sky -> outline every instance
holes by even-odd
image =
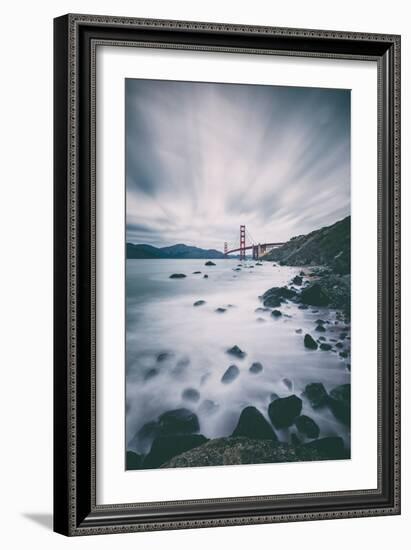
[[[223,250],[224,242],[239,246],[239,225],[244,224],[255,242],[283,242],[296,235],[300,235],[333,223],[350,214],[350,91],[346,90],[130,79],[126,79],[126,242],[166,246],[181,243],[194,246]]]

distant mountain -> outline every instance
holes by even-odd
[[[213,249],[203,249],[183,244],[178,244],[171,246],[159,248],[149,245],[127,243],[126,254],[127,252],[127,259],[208,259],[222,259],[225,257],[223,253]]]
[[[285,265],[292,265],[296,266],[309,265],[326,265],[333,269],[334,272],[341,274],[350,274],[350,253],[351,249],[350,244],[351,220],[350,216],[331,225],[314,231],[306,235],[302,235],[294,237],[282,246],[267,253],[263,259],[277,261]]]

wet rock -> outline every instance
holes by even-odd
[[[304,277],[305,276],[305,272],[304,271],[300,271],[299,275],[301,276],[299,277]]]
[[[297,434],[294,432],[293,431],[290,435],[290,440],[292,445],[297,446],[301,445],[301,441]]]
[[[288,390],[290,390],[292,389],[292,385],[293,385],[291,380],[287,378],[283,378],[285,379],[282,379],[283,384],[285,385]]]
[[[343,340],[347,337],[347,333],[343,332],[339,334],[339,338],[342,340]]]
[[[326,341],[326,338],[323,336],[319,337],[318,339],[319,343],[321,341]]]
[[[159,370],[153,367],[146,371],[146,372],[144,375],[144,381],[147,381],[153,378],[159,374]]]
[[[198,402],[200,398],[200,394],[196,389],[192,388],[186,388],[182,393],[182,398],[186,400],[194,402]]]
[[[273,425],[277,428],[286,428],[293,424],[295,419],[300,415],[302,407],[302,400],[294,394],[285,398],[280,398],[271,402],[268,408],[268,414]]]
[[[302,334],[302,329],[300,328],[298,329],[297,329],[294,331],[298,334]]]
[[[224,313],[226,312],[226,308],[218,307],[215,311],[215,312],[220,313]]]
[[[178,279],[185,278],[186,276],[185,274],[179,273],[175,273],[171,275],[170,274],[169,278],[174,279]]]
[[[330,391],[330,397],[328,401],[329,408],[330,408],[336,418],[346,425],[350,425],[351,394],[351,384],[344,384],[337,387]]]
[[[208,276],[209,275],[205,274],[204,273],[203,278],[208,278]]]
[[[326,331],[325,327],[321,324],[318,324],[315,329],[318,332],[326,332]]]
[[[141,455],[131,451],[127,451],[126,456],[126,469],[129,470],[140,469],[142,465],[143,460]]]
[[[307,305],[318,306],[326,306],[329,304],[330,300],[329,296],[326,290],[318,283],[314,283],[307,287],[302,290],[300,296],[300,300],[303,304]]]
[[[204,300],[199,300],[195,302],[194,301],[193,306],[201,306],[206,304],[206,301]]]
[[[249,372],[253,374],[257,374],[261,372],[263,369],[263,367],[261,363],[259,362],[253,362],[249,369]]]
[[[199,411],[201,414],[210,415],[214,414],[219,408],[219,404],[214,401],[207,399],[201,403],[199,407]]]
[[[193,274],[201,274],[201,271],[194,271]]]
[[[241,268],[240,267],[236,267],[238,268],[233,268],[233,271],[238,271],[236,272],[241,271]]]
[[[305,435],[310,438],[315,439],[319,437],[320,431],[319,427],[314,420],[309,417],[305,415],[300,415],[295,421],[295,425],[300,433]]]
[[[248,437],[254,439],[272,440],[277,441],[277,437],[274,431],[268,422],[259,410],[252,406],[248,406],[242,411],[237,425],[231,436],[234,437],[240,437],[238,436]]]
[[[143,464],[144,468],[155,468],[159,467],[170,459],[207,442],[209,440],[200,434],[192,434],[188,435],[183,435],[161,436],[154,440],[150,451],[144,460]]]
[[[344,347],[343,343],[339,342],[338,341],[335,345],[337,348],[342,349]]]
[[[292,279],[292,283],[298,286],[302,285],[303,280],[301,276],[297,275]]]
[[[234,346],[226,351],[226,353],[227,353],[234,356],[238,358],[244,358],[246,355],[246,353],[240,349],[237,345],[234,345]]]
[[[318,319],[314,322],[319,325],[323,325],[327,322],[321,319]]]
[[[324,343],[320,344],[320,350],[325,351],[330,351],[332,349],[332,345],[327,343]]]
[[[262,297],[263,303],[265,307],[278,307],[287,300],[293,299],[296,295],[296,292],[284,286],[285,287],[274,287],[268,290],[264,293]]]
[[[312,338],[310,334],[305,334],[304,341],[304,346],[309,349],[315,350],[319,347],[318,346],[317,342]]]
[[[347,358],[349,354],[348,353],[347,351],[343,351],[339,352],[340,357],[345,358]]]
[[[302,304],[298,306],[298,309],[303,310],[307,310],[308,308],[308,306],[304,304]]]
[[[137,435],[136,440],[144,442],[151,442],[156,436],[160,434],[161,430],[160,424],[156,421],[151,421],[144,424],[139,430],[136,435]]]
[[[199,431],[199,422],[196,414],[186,408],[180,408],[164,412],[159,418],[159,427],[162,435],[189,434]]]
[[[317,408],[322,407],[326,405],[328,401],[328,394],[323,384],[321,383],[311,383],[306,386],[303,395],[308,399],[310,403],[313,408]]]
[[[271,316],[275,318],[281,317],[282,316],[282,312],[280,310],[276,309],[275,309],[271,312]]]
[[[257,262],[256,265],[257,266],[261,266],[264,265],[260,262]]]
[[[255,309],[255,312],[266,312],[271,310],[267,307],[259,307]]]
[[[221,383],[227,384],[232,382],[238,377],[240,373],[239,368],[235,365],[230,365],[224,373],[221,379]]]
[[[213,266],[217,265],[215,263],[211,261],[207,261],[206,263],[205,261],[205,266]]]
[[[307,449],[314,450],[318,452],[322,459],[342,459],[350,457],[346,450],[345,451],[343,439],[339,437],[328,437],[326,438],[318,439],[305,444],[301,446]]]

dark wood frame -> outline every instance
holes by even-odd
[[[54,431],[54,530],[65,535],[77,535],[232,525],[396,514],[400,514],[400,217],[400,36],[389,35],[294,29],[82,15],[65,15],[54,20],[54,180],[55,236]],[[342,492],[235,498],[140,504],[96,505],[95,446],[95,241],[95,51],[99,44],[103,44],[262,54],[373,60],[378,64],[378,245],[378,489]]]

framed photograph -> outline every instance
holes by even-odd
[[[54,20],[55,197],[54,530],[68,536],[400,514],[400,36],[69,14]]]

